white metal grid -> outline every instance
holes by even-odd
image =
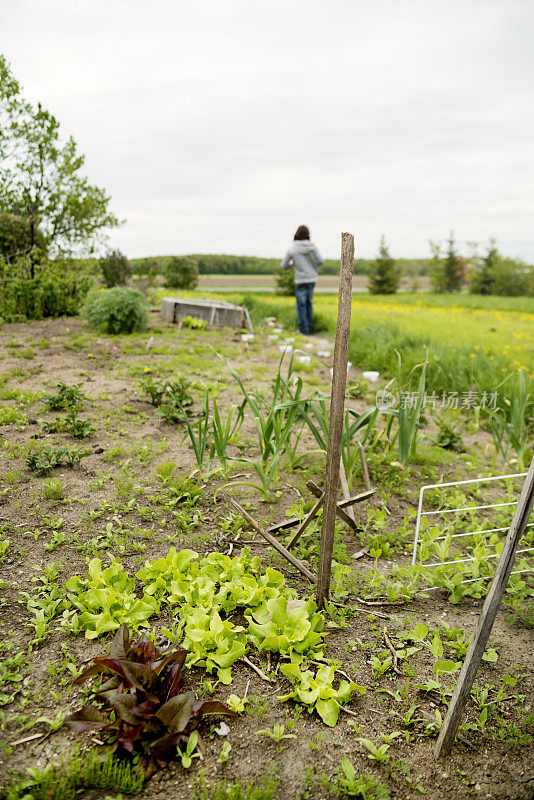
[[[412,562],[415,566],[417,559],[418,547],[422,541],[420,537],[421,520],[423,516],[447,514],[517,505],[514,501],[485,504],[460,508],[448,508],[436,510],[423,511],[424,492],[428,490],[479,483],[485,483],[525,477],[528,473],[517,473],[504,475],[425,485],[420,490]],[[509,527],[498,527],[489,529],[483,529],[466,533],[456,533],[438,537],[433,541],[439,541],[449,538],[459,538],[467,536],[473,536],[479,533],[490,533],[507,531]],[[457,564],[477,560],[467,557],[451,561],[426,563],[419,565],[423,568]],[[516,551],[520,553],[534,552],[534,547],[529,547]],[[516,574],[534,571],[528,568],[527,570],[516,570],[510,574]],[[473,578],[461,582],[466,583],[483,580],[484,578]],[[526,527],[534,527],[534,522],[530,522]],[[489,558],[498,558],[496,554]]]

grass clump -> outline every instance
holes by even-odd
[[[110,289],[93,292],[89,294],[81,312],[90,327],[109,334],[127,334],[145,330],[148,324],[149,312],[149,303],[142,293],[133,289],[122,287],[115,287]]]
[[[228,783],[222,779],[212,786],[207,786],[205,777],[202,773],[193,791],[192,800],[271,800],[274,796],[280,780],[274,776],[263,776],[261,781],[243,783],[238,780]]]
[[[20,779],[8,789],[5,796],[7,800],[74,800],[80,789],[112,789],[129,794],[136,794],[141,791],[144,780],[144,771],[138,766],[134,766],[127,762],[118,760],[110,753],[103,761],[98,753],[91,751],[84,756],[74,755],[67,764],[49,765],[42,769],[37,768],[28,770],[28,776]]]

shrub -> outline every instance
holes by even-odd
[[[477,256],[473,259],[469,276],[469,291],[474,294],[484,294],[508,296],[534,296],[534,268],[518,259],[506,258],[499,253],[494,239],[490,239],[486,254],[481,258]]]
[[[165,272],[166,280],[166,286],[169,287],[183,289],[193,289],[197,286],[198,280],[198,264],[194,259],[187,257],[182,257],[172,256],[168,261]]]
[[[87,269],[79,264],[66,260],[49,261],[44,258],[40,263],[29,257],[24,257],[14,261],[9,262],[0,258],[0,317],[9,322],[24,319],[39,319],[77,314],[89,290],[93,280]]]
[[[100,259],[99,264],[105,284],[109,287],[126,285],[128,279],[132,274],[132,269],[128,258],[119,249],[108,252],[104,258]]]
[[[139,292],[129,288],[116,287],[90,293],[81,311],[82,315],[91,327],[99,330],[105,333],[112,334],[130,333],[143,330],[147,327],[148,321],[149,304],[145,297]]]

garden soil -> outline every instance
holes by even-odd
[[[260,331],[253,342],[243,342],[238,331],[178,332],[155,315],[146,336],[109,337],[88,331],[77,318],[7,325],[0,328],[0,373],[10,376],[2,385],[24,392],[50,392],[58,381],[80,384],[89,399],[81,416],[95,424],[94,436],[76,443],[65,434],[44,435],[41,421],[51,418],[39,397],[20,407],[21,418],[0,428],[1,466],[0,525],[11,546],[0,564],[0,579],[5,582],[0,609],[3,639],[25,654],[31,637],[25,594],[35,592],[36,567],[59,561],[61,582],[85,571],[88,542],[98,549],[106,524],[118,529],[124,523],[138,532],[117,549],[95,550],[105,563],[115,554],[133,575],[143,561],[166,555],[170,546],[229,552],[230,545],[219,524],[229,509],[214,493],[226,481],[222,476],[196,477],[203,489],[202,522],[191,532],[181,531],[170,514],[150,523],[128,508],[128,501],[149,505],[148,495],[163,491],[155,476],[157,463],[173,461],[184,476],[195,471],[194,453],[184,438],[184,428],[160,420],[138,386],[145,375],[172,377],[180,373],[192,381],[196,409],[202,409],[204,387],[217,391],[223,407],[240,401],[236,383],[209,346],[225,354],[247,383],[267,391],[280,359],[279,340],[268,339],[273,330]],[[435,732],[428,720],[447,710],[435,695],[418,691],[413,685],[432,679],[432,656],[421,651],[412,659],[418,674],[410,679],[407,700],[394,700],[407,684],[407,677],[389,672],[377,678],[370,665],[371,655],[386,651],[384,628],[391,634],[422,621],[432,630],[444,623],[474,632],[482,602],[471,598],[452,606],[442,591],[427,592],[408,604],[367,604],[355,592],[343,601],[353,614],[329,621],[325,652],[357,683],[367,686],[367,694],[352,700],[334,728],[327,728],[317,716],[304,712],[296,722],[295,706],[276,699],[290,689],[274,655],[270,665],[253,650],[248,657],[272,676],[268,682],[242,662],[234,666],[231,687],[218,685],[214,697],[224,700],[232,693],[252,699],[248,714],[226,721],[230,730],[225,738],[202,725],[207,754],[185,771],[178,760],[157,772],[138,797],[167,800],[191,798],[201,769],[208,784],[237,780],[259,782],[266,773],[278,776],[280,782],[274,796],[280,800],[335,797],[328,787],[346,756],[358,771],[373,775],[395,799],[462,800],[469,797],[521,800],[534,797],[533,728],[522,725],[534,711],[534,632],[508,620],[506,610],[499,613],[490,642],[498,652],[498,662],[482,664],[476,684],[499,686],[503,674],[513,674],[519,682],[499,708],[498,720],[482,731],[465,731],[449,757],[434,759]],[[66,647],[76,665],[86,666],[106,643],[68,635],[53,623],[45,640],[29,654],[20,682],[3,681],[0,720],[0,787],[9,785],[16,773],[60,759],[77,743],[93,745],[97,736],[75,736],[64,727],[49,735],[46,720],[27,726],[41,716],[54,720],[59,711],[69,714],[83,703],[82,693],[71,685],[68,673],[58,673]],[[304,470],[283,473],[276,497],[266,504],[258,493],[236,485],[230,493],[266,526],[280,519],[302,497],[309,502],[304,481],[313,474],[321,484],[321,460],[315,455]],[[62,500],[46,499],[42,479],[26,468],[23,457],[31,440],[66,442],[90,451],[77,467],[55,469],[52,476],[65,487]],[[490,442],[485,433],[474,431],[463,436],[470,459],[446,456],[430,475],[444,480],[477,475]],[[397,488],[387,487],[388,526],[393,530],[416,505],[419,488],[429,477],[415,465]],[[253,552],[283,573],[304,598],[312,592],[309,583],[250,530],[243,534]],[[403,734],[391,739],[388,765],[372,761],[359,737],[378,743],[399,730]],[[329,366],[319,364],[301,373],[307,390],[329,389]],[[271,729],[280,722],[296,736],[277,743],[257,731]],[[362,538],[343,527],[342,539],[350,555],[362,548]],[[66,541],[46,550],[54,535],[49,520],[61,518]],[[401,718],[413,703],[422,722],[404,730]],[[409,546],[378,564],[385,570],[391,562],[409,563]],[[254,425],[249,418],[239,437],[252,453]],[[186,689],[201,687],[203,672],[193,669],[186,675]],[[352,562],[354,571],[363,575],[375,564],[369,556]],[[371,472],[378,491],[370,505],[382,507],[384,484]],[[246,465],[226,479],[254,480]],[[232,746],[227,762],[217,763],[225,740]],[[369,395],[351,401],[357,411],[369,407]],[[313,353],[318,344],[312,338],[295,342]],[[356,505],[356,520],[364,526],[367,509]],[[465,721],[474,723],[479,713],[471,703]],[[83,797],[104,799],[109,793],[90,790]],[[89,514],[107,506],[109,511],[92,520]],[[41,739],[23,742],[37,731]],[[442,682],[450,688],[453,679],[447,675]],[[165,616],[154,626],[165,627]],[[149,335],[154,341],[146,353]]]

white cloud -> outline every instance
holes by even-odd
[[[452,228],[460,240],[485,239],[496,234],[505,252],[534,259],[534,238],[531,232],[533,175],[531,94],[533,17],[530,0],[449,0],[447,4],[417,0],[271,0],[125,1],[18,0],[17,5],[0,0],[0,16],[5,52],[28,97],[53,111],[86,154],[87,175],[113,195],[113,211],[129,220],[111,239],[131,256],[168,252],[229,252],[276,255],[283,251],[296,226],[306,221],[322,250],[331,257],[338,253],[340,230],[354,231],[359,255],[372,256],[383,232],[397,255],[426,255],[428,238],[444,238]]]

